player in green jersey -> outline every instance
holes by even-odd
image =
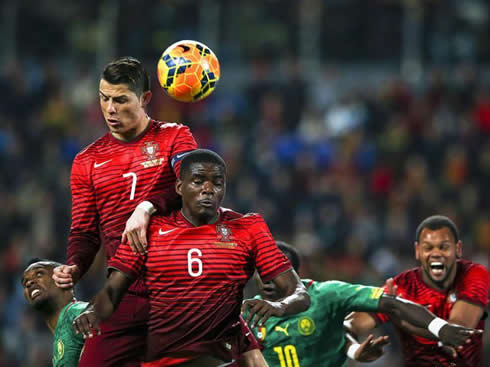
[[[346,345],[343,325],[345,316],[355,310],[374,311],[392,313],[403,319],[415,321],[421,327],[426,328],[434,320],[438,320],[434,315],[421,306],[391,295],[384,294],[383,288],[355,285],[338,281],[319,282],[311,280],[303,279],[311,300],[311,304],[308,310],[294,315],[282,317],[270,317],[266,314],[254,319],[248,316],[247,310],[254,307],[253,300],[245,302],[242,308],[247,322],[251,323],[252,329],[257,338],[264,346],[263,354],[270,367],[338,367],[347,366]],[[439,337],[455,345],[463,344],[476,331],[450,324],[446,324],[440,328]],[[363,344],[355,353],[356,360],[367,361],[374,354],[381,355],[380,350],[387,341],[383,336],[375,340]],[[255,298],[278,302],[281,297],[274,285],[268,282],[263,284],[257,276],[260,295]],[[294,248],[284,243],[278,242],[278,246],[290,260],[294,270],[299,271],[299,257]],[[255,315],[261,315],[260,311]]]
[[[73,319],[85,310],[87,302],[78,302],[75,298],[72,289],[62,289],[57,287],[52,277],[53,273],[53,269],[61,264],[53,261],[41,259],[32,259],[24,271],[21,281],[24,291],[24,295],[27,301],[31,305],[42,314],[48,327],[54,335],[53,350],[53,367],[76,367],[84,344],[84,340],[82,335],[76,335],[72,328]]]

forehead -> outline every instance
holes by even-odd
[[[438,242],[455,242],[455,239],[451,230],[447,226],[439,229],[433,230],[426,228],[423,229],[420,234],[420,242],[431,242],[429,243]]]
[[[128,85],[126,84],[112,84],[103,79],[100,80],[99,88],[100,92],[107,96],[114,97],[125,95],[129,96],[130,95],[137,95],[132,91],[130,90]]]
[[[224,168],[220,165],[216,163],[210,162],[194,162],[192,163],[191,163],[188,170],[188,174],[192,176],[193,175],[224,175]]]
[[[26,275],[29,273],[34,272],[34,271],[43,269],[48,271],[48,272],[52,270],[53,266],[51,263],[45,262],[38,262],[30,265],[25,269],[23,274]]]

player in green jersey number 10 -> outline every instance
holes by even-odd
[[[263,323],[244,312],[244,319],[251,324],[253,332],[264,347],[263,354],[270,367],[311,367],[315,366],[332,367],[347,367],[346,342],[343,325],[344,319],[350,312],[355,310],[374,311],[396,314],[399,318],[416,322],[419,328],[427,328],[436,334],[445,344],[460,345],[466,342],[470,336],[479,331],[447,323],[436,317],[424,307],[395,296],[385,294],[382,288],[351,284],[339,281],[320,282],[303,279],[311,300],[310,308],[303,312],[285,317],[270,317]],[[379,357],[382,353],[382,348],[387,342],[386,336],[373,340],[370,335],[369,342],[362,343],[353,356],[356,360],[363,361],[373,360],[372,356]],[[274,285],[269,282],[264,284],[257,277],[260,295],[255,298],[277,301],[280,297]],[[299,256],[294,248],[284,243],[278,242],[278,246],[289,259],[294,269],[299,271]]]
[[[31,305],[42,314],[48,327],[54,335],[53,350],[53,367],[76,367],[84,344],[83,336],[75,334],[72,328],[72,320],[85,310],[87,302],[78,302],[75,298],[72,289],[63,289],[57,287],[52,277],[53,273],[53,269],[61,264],[53,261],[36,258],[30,261],[22,276],[21,281],[24,291],[24,295],[27,301]]]

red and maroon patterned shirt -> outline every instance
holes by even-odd
[[[489,274],[484,266],[465,260],[457,260],[457,272],[453,287],[445,292],[431,288],[423,282],[420,268],[415,268],[402,273],[394,278],[394,282],[398,287],[398,294],[402,297],[422,305],[427,308],[437,316],[448,321],[453,304],[459,299],[486,308],[488,304],[490,281]],[[459,352],[460,357],[455,360],[447,355],[437,346],[437,342],[420,337],[398,330],[401,340],[404,357],[404,367],[448,367],[452,366],[463,367],[480,367],[482,355],[482,335],[474,336],[471,344],[465,345],[463,351]],[[388,321],[389,317],[384,314],[375,314],[377,321],[382,322]],[[484,321],[482,318],[476,328],[484,330]]]
[[[92,263],[101,243],[104,245],[107,260],[114,255],[120,243],[126,222],[137,205],[144,200],[150,200],[162,212],[179,201],[174,186],[180,163],[181,153],[195,149],[197,145],[187,126],[181,124],[161,122],[152,120],[145,132],[131,142],[120,141],[108,133],[87,147],[76,156],[72,165],[71,180],[72,202],[72,220],[67,251],[67,264],[77,264],[83,276]],[[138,292],[138,282],[134,283],[132,289]]]
[[[271,280],[281,273],[292,268],[289,261],[277,247],[263,218],[258,214],[241,215],[229,209],[219,208],[220,215],[218,221],[214,224],[195,227],[184,218],[180,211],[172,213],[169,217],[154,216],[150,225],[148,254],[144,256],[135,256],[128,245],[122,244],[108,265],[136,279],[143,273],[146,287],[149,291],[151,305],[146,360],[153,361],[169,355],[196,354],[212,354],[218,344],[231,340],[242,333],[238,322],[243,295],[243,288],[256,268],[264,282]]]

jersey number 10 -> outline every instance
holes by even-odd
[[[276,352],[278,356],[280,363],[280,367],[300,367],[300,366],[296,349],[294,345],[287,345],[283,347],[279,346],[273,348],[274,352]]]

